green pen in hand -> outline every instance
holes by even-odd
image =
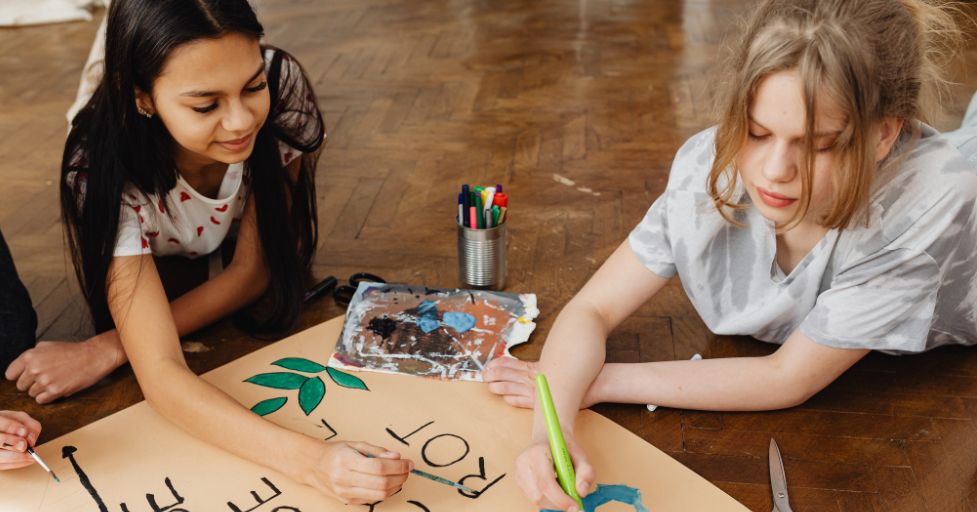
[[[581,511],[584,509],[582,501],[577,492],[575,480],[575,474],[571,459],[568,453],[559,420],[545,375],[541,373],[536,376],[537,390],[547,428],[547,433],[558,481],[566,494],[577,502]]]

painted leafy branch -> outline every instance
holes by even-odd
[[[295,372],[312,373],[326,373],[333,382],[341,387],[369,391],[368,387],[360,378],[334,368],[328,367],[307,359],[290,357],[281,359],[271,364],[294,372],[279,372],[264,373],[253,376],[243,381],[272,389],[291,390],[298,390],[298,399],[300,407],[307,417],[323,400],[326,390],[325,382],[318,376],[306,376]],[[261,401],[250,409],[261,417],[272,413],[283,407],[287,401],[287,397],[277,397]]]

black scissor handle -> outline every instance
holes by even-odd
[[[343,285],[338,287],[332,292],[336,303],[346,308],[350,303],[358,287],[361,282],[366,282],[387,283],[382,277],[365,272],[358,272],[350,276],[349,281],[350,285]]]

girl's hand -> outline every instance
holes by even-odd
[[[535,399],[535,377],[538,372],[537,367],[538,363],[524,361],[511,357],[502,357],[489,362],[482,373],[483,381],[488,383],[488,387],[491,392],[500,396],[510,405],[515,407],[533,409]]]
[[[16,381],[18,390],[25,391],[40,404],[48,403],[60,398],[90,387],[126,361],[124,353],[116,331],[112,330],[93,337],[83,342],[61,342],[47,341],[39,342],[36,347],[26,351],[11,363],[6,370],[5,377],[11,381]]]
[[[21,468],[34,463],[33,459],[26,453],[26,448],[34,446],[41,430],[41,424],[23,412],[9,411],[0,411],[0,470]]]
[[[558,483],[548,441],[544,439],[532,444],[516,458],[516,475],[517,483],[523,493],[539,509],[565,510],[569,512],[582,512],[578,504],[566,494]],[[576,442],[572,434],[564,431],[564,440],[574,466],[577,492],[581,498],[588,494],[595,480],[595,473],[584,452]]]
[[[538,371],[538,362],[523,361],[512,357],[502,357],[489,362],[482,374],[483,379],[488,385],[490,392],[499,395],[510,405],[521,408],[533,409],[534,405],[536,389],[535,380]],[[591,387],[585,395],[579,409],[585,409],[599,402]]]
[[[413,461],[400,459],[400,454],[380,447],[360,442],[335,442],[322,444],[323,449],[315,469],[307,483],[345,504],[369,504],[384,500],[400,490],[413,468]]]

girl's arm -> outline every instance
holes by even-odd
[[[708,359],[700,361],[673,361],[630,364],[606,364],[590,389],[585,402],[590,404],[602,402],[657,404],[676,408],[724,411],[755,411],[787,408],[801,404],[828,385],[870,351],[863,349],[840,349],[817,344],[797,329],[776,352],[767,356]]]
[[[168,302],[151,256],[115,257],[110,268],[108,294],[109,306],[125,350],[147,402],[159,413],[183,429],[202,440],[256,463],[268,466],[346,503],[366,503],[384,499],[399,490],[413,465],[409,460],[399,460],[399,454],[361,443],[329,443],[284,429],[254,414],[223,392],[192,373],[186,364]],[[374,453],[378,458],[366,458],[361,452]]]
[[[595,476],[585,454],[576,443],[574,435],[574,419],[588,391],[604,364],[606,339],[612,330],[662,288],[669,280],[651,272],[639,261],[626,239],[560,313],[548,335],[536,370],[547,376],[568,449],[575,465],[578,493],[586,494]],[[542,414],[536,406],[531,444],[517,459],[517,483],[528,498],[540,507],[573,510],[576,506],[556,483]],[[484,376],[493,392],[504,395],[510,403],[535,401],[530,374],[511,366],[512,359],[498,359],[490,364]]]
[[[27,351],[10,364],[5,375],[10,380],[16,379],[18,389],[25,391],[39,403],[44,404],[87,388],[127,361],[117,330],[113,329],[99,334],[83,342],[39,342],[36,348]],[[179,336],[186,335],[210,324],[249,304],[261,296],[267,287],[269,276],[257,230],[254,201],[248,201],[240,226],[233,259],[224,272],[193,289],[170,303],[171,314]]]

